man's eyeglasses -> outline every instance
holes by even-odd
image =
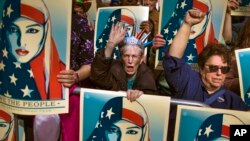
[[[231,67],[226,66],[222,66],[222,67],[215,65],[206,65],[204,66],[208,66],[209,71],[212,72],[218,72],[219,68],[223,74],[225,74],[229,72],[230,68]]]

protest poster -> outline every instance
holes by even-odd
[[[163,36],[166,41],[166,46],[162,47],[156,51],[155,66],[156,69],[163,69],[162,64],[163,57],[165,56],[165,52],[170,46],[176,34],[182,23],[187,11],[192,8],[200,10],[206,14],[202,22],[192,27],[191,32],[187,46],[187,48],[184,53],[183,58],[187,64],[196,64],[199,54],[205,46],[209,43],[221,42],[223,43],[224,41],[222,37],[222,32],[224,24],[225,14],[227,6],[227,0],[219,0],[221,1],[213,0],[194,0],[188,1],[184,0],[164,1],[162,0],[160,6],[160,12],[159,33]]]
[[[138,140],[142,141],[154,140],[161,141],[165,141],[167,137],[168,124],[170,105],[170,97],[157,96],[145,94],[139,98],[135,101],[131,102],[126,98],[126,92],[120,92],[82,88],[81,90],[80,113],[80,140],[84,141],[89,140],[107,140],[110,136],[114,139],[126,136],[124,140],[131,140],[135,141]],[[128,132],[127,136],[123,133]],[[107,136],[103,135],[105,131]]]
[[[70,49],[71,14],[72,2],[65,0],[60,1],[60,5],[58,5],[58,1],[54,0],[4,0],[0,5],[1,16],[0,27],[1,36],[0,40],[1,44],[0,49],[0,105],[3,109],[12,113],[26,115],[46,114],[65,113],[68,111],[68,89],[65,89],[57,80],[57,76],[60,71],[65,69],[69,69]]]
[[[239,79],[240,89],[241,93],[241,97],[246,104],[250,107],[250,75],[249,70],[250,66],[249,62],[250,56],[250,48],[243,48],[245,49],[241,49],[235,50],[235,53],[237,64]]]
[[[127,36],[135,36],[141,32],[140,25],[141,21],[148,21],[149,13],[149,8],[145,6],[116,6],[114,7],[106,7],[98,8],[98,11],[96,17],[95,32],[95,36],[94,41],[95,41],[94,45],[95,53],[99,50],[105,48],[108,41],[110,32],[111,30],[112,24],[116,24],[118,22],[123,22],[124,28],[126,25],[127,31],[126,37]],[[120,58],[119,49],[117,45],[114,50],[114,59],[118,59]],[[142,40],[147,37],[147,33],[143,33],[140,39]],[[144,55],[146,56],[147,54],[146,49]]]
[[[217,140],[221,140],[225,141],[230,140],[230,125],[249,125],[250,123],[250,118],[249,120],[250,113],[247,111],[243,111],[229,110],[213,108],[203,107],[185,106],[181,105],[177,107],[177,112],[176,123],[174,141],[194,141]]]

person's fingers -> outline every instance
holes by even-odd
[[[127,90],[127,99],[130,100],[130,96],[131,94],[130,90]]]
[[[74,79],[70,78],[58,78],[58,80],[57,78],[58,82],[63,83],[74,83],[76,81]]]
[[[72,86],[74,84],[72,83],[61,83],[63,86],[68,88]]]

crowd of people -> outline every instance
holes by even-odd
[[[132,102],[144,94],[161,95],[169,96],[182,99],[203,102],[211,107],[244,111],[248,111],[249,107],[244,102],[240,96],[239,80],[234,52],[237,49],[249,47],[250,42],[248,38],[250,33],[250,20],[246,21],[233,46],[228,47],[227,45],[214,40],[204,46],[198,52],[198,57],[197,61],[198,67],[195,71],[183,58],[187,46],[191,41],[190,37],[193,27],[202,24],[207,21],[209,9],[205,12],[193,7],[187,11],[179,29],[165,53],[163,60],[163,70],[154,70],[154,62],[156,50],[166,45],[167,41],[163,37],[158,31],[159,15],[158,0],[112,0],[105,4],[102,0],[97,0],[97,7],[112,6],[136,6],[140,5],[149,6],[149,20],[141,22],[140,27],[147,33],[152,32],[147,40],[154,40],[153,44],[149,47],[145,48],[143,43],[134,36],[126,37],[127,28],[123,26],[122,21],[112,25],[108,41],[105,48],[100,50],[94,55],[94,30],[89,24],[86,13],[88,8],[85,2],[80,3],[73,0],[72,18],[70,70],[63,69],[58,72],[57,79],[65,88],[70,88],[69,105],[69,113],[59,115],[60,121],[60,132],[55,133],[51,139],[53,141],[57,138],[63,141],[75,141],[79,140],[79,120],[80,98],[78,94],[74,94],[74,88],[79,87],[83,87],[106,90],[119,91],[126,91],[128,100]],[[231,10],[237,9],[239,5],[239,0],[229,0],[228,2],[223,31],[224,42],[232,44],[233,38]],[[168,141],[173,140],[175,119],[175,107],[171,111],[168,134]],[[113,58],[113,54],[115,46],[119,46],[121,57],[118,61]],[[210,0],[200,0],[204,3],[210,2]],[[145,57],[145,49],[149,52]],[[38,136],[36,140],[42,140]],[[31,139],[36,135],[34,130],[35,135],[30,137]]]

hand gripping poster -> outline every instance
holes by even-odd
[[[187,64],[197,64],[197,59],[199,54],[202,50],[208,43],[212,43],[223,42],[222,35],[222,31],[224,23],[225,14],[227,6],[227,0],[166,0],[162,0],[160,6],[160,12],[159,33],[163,36],[166,41],[166,45],[157,50],[156,54],[155,65],[155,69],[163,69],[162,65],[162,61],[166,51],[170,46],[178,30],[183,22],[186,12],[190,9],[198,9],[206,14],[204,18],[200,23],[195,25],[192,27],[187,46],[187,48],[184,53],[183,58]]]
[[[5,110],[13,113],[30,115],[43,114],[64,113],[68,111],[68,89],[65,89],[57,80],[57,76],[60,71],[69,68],[70,33],[71,27],[71,11],[72,1],[61,0],[59,5],[57,0],[1,0],[1,11],[0,32],[1,32],[0,49],[0,106]]]
[[[99,90],[87,89],[81,89],[80,129],[80,141],[99,141],[103,140],[128,141],[166,141],[167,135],[168,124],[170,103],[170,97],[156,96],[144,94],[139,98],[135,101],[131,102],[127,100],[125,92],[119,92]]]
[[[244,48],[246,49],[241,49],[235,50],[236,59],[237,63],[238,72],[239,76],[239,80],[241,95],[241,97],[246,104],[250,107],[250,75],[249,70],[250,66],[249,62],[250,58],[250,48]]]
[[[177,113],[174,141],[229,141],[230,139],[230,125],[249,125],[250,123],[250,112],[248,111],[244,111],[228,110],[212,108],[199,107],[189,106],[178,106]]]
[[[95,40],[94,38],[95,44],[94,42],[95,53],[99,50],[105,48],[107,43],[112,26],[112,24],[116,24],[118,22],[122,22],[125,27],[127,27],[127,32],[125,36],[136,36],[140,41],[145,42],[147,37],[149,33],[145,33],[140,29],[140,25],[142,21],[148,21],[149,13],[149,8],[145,6],[123,6],[119,7],[107,7],[99,8],[98,11],[96,18],[95,31]],[[114,51],[114,59],[118,59],[120,58],[118,45]],[[145,52],[145,57],[146,55],[146,50]],[[140,37],[138,36],[136,35],[140,35]]]
[[[238,16],[250,16],[250,0],[238,0],[239,2],[239,7],[236,9],[232,11],[231,10],[231,15]]]

